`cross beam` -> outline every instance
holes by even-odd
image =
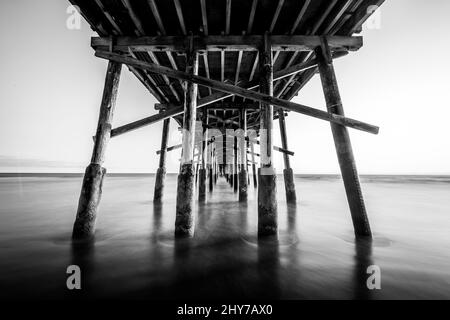
[[[317,109],[264,94],[214,80],[161,66],[149,63],[132,58],[123,56],[119,54],[107,52],[100,52],[98,51],[94,54],[98,57],[130,65],[156,73],[166,75],[170,77],[194,83],[220,91],[227,93],[232,94],[263,103],[268,103],[277,107],[307,115],[316,118],[330,122],[375,134],[378,134],[379,128],[375,126],[353,119],[340,115],[327,112]],[[143,119],[138,127],[134,122],[116,129],[116,135],[112,131],[112,136],[117,135],[117,132],[124,133],[142,126],[142,122],[148,122]],[[160,114],[160,115],[169,112],[173,115],[178,114],[174,109]]]
[[[91,37],[91,45],[95,50],[110,51],[109,50],[127,53],[131,50],[134,51],[168,51],[185,52],[190,42],[190,37],[180,36],[153,36],[133,37],[121,36],[116,38],[104,37]],[[232,35],[214,35],[210,36],[193,36],[193,49],[197,51],[257,51],[262,45],[264,36],[258,35],[244,35],[240,36]],[[311,51],[320,45],[320,36],[288,35],[270,35],[270,40],[273,51]],[[327,40],[332,50],[344,50],[355,51],[361,48],[363,44],[362,37],[342,36],[326,36]]]

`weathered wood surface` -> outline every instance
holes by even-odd
[[[375,134],[379,131],[378,127],[353,119],[337,114],[327,112],[296,103],[284,100],[265,94],[248,90],[243,88],[213,80],[164,67],[155,65],[151,63],[144,62],[131,58],[122,56],[118,54],[105,52],[96,52],[96,56],[134,66],[153,72],[167,75],[173,78],[179,79],[205,86],[220,91],[236,95],[266,104],[268,104],[323,120],[350,127],[359,130]],[[140,126],[135,123],[129,124],[115,130],[123,133],[140,127],[145,120],[141,120]]]
[[[317,62],[314,60],[310,61],[299,63],[278,71],[274,73],[274,81],[284,79],[292,76],[298,73],[309,70],[317,68]],[[202,98],[198,102],[198,107],[212,104],[216,102],[224,100],[229,97],[234,95],[222,92],[218,92]],[[259,88],[259,80],[251,80],[249,81],[241,81],[238,86],[244,88],[251,90]],[[158,108],[162,108],[171,109],[179,107],[178,105],[174,104],[156,104],[155,107]],[[345,52],[337,52],[333,54],[333,58],[336,59],[346,56],[349,53],[344,51]],[[243,104],[232,104],[235,109],[241,109]],[[228,103],[225,107],[232,106]]]
[[[95,225],[97,214],[102,192],[102,183],[107,169],[102,168],[107,145],[109,141],[111,133],[111,127],[116,101],[120,77],[122,68],[122,64],[116,62],[110,61],[108,65],[105,81],[96,134],[94,141],[94,146],[90,163],[85,172],[75,221],[72,236],[75,239],[87,238],[93,235],[95,231]]]
[[[207,170],[206,172],[207,166],[207,153],[206,155],[207,149],[207,136],[208,114],[206,109],[204,106],[202,114],[202,128],[203,138],[200,146],[201,150],[200,149],[201,157],[201,168],[199,172],[199,186],[198,195],[199,201],[206,202],[206,190]]]
[[[354,229],[356,236],[371,237],[371,230],[364,202],[357,171],[349,134],[346,127],[331,123],[331,127],[335,144],[336,150],[350,208]],[[326,100],[328,111],[333,114],[344,115],[344,112],[329,48],[325,39],[323,39],[321,47],[316,49],[316,54],[319,64],[319,68],[324,94]]]
[[[306,60],[304,52],[287,50],[312,50],[320,34],[337,40],[335,49],[347,48],[341,39],[349,39],[355,32],[359,32],[362,24],[372,13],[370,6],[383,4],[383,0],[308,0],[304,1],[290,0],[267,1],[257,0],[235,0],[230,7],[228,0],[226,5],[218,5],[213,1],[202,1],[193,6],[189,1],[132,1],[128,0],[114,1],[102,1],[68,0],[79,8],[81,15],[87,20],[93,30],[99,34],[100,38],[92,40],[93,45],[100,50],[116,50],[123,48],[123,53],[134,55],[140,60],[149,61],[148,51],[152,53],[162,65],[173,68],[185,65],[185,57],[177,53],[185,51],[188,41],[187,32],[193,31],[195,39],[193,46],[202,50],[203,60],[200,73],[212,79],[218,79],[235,84],[236,80],[257,79],[258,56],[255,51],[248,51],[244,47],[250,45],[256,51],[264,33],[269,30],[276,50],[274,71]],[[171,82],[169,86],[162,85],[161,75],[132,68],[131,70],[160,103],[169,104],[177,104],[173,88],[179,97],[183,95],[183,90],[178,81]],[[308,70],[278,82],[274,90],[275,96],[289,101],[311,78],[314,73]],[[129,50],[126,41],[140,40],[135,46],[146,50]],[[202,87],[198,89],[203,97],[211,93],[211,88]],[[244,98],[234,96],[227,101],[242,102]],[[231,117],[239,113],[230,111],[225,114]],[[226,51],[225,45],[229,45],[233,51]],[[176,45],[180,51],[162,51],[169,49],[176,49]],[[181,123],[182,117],[176,116],[175,120]],[[241,61],[237,65],[229,61]],[[356,41],[355,49],[361,45]],[[212,51],[203,51],[209,47]]]
[[[165,119],[163,125],[160,154],[159,166],[156,173],[155,183],[154,196],[153,201],[157,203],[162,201],[164,186],[164,181],[166,173],[166,168],[165,163],[166,165],[167,145],[168,140],[170,125],[170,119]]]
[[[111,136],[112,122],[116,101],[122,67],[121,63],[111,61],[108,65],[107,73],[105,81],[103,94],[95,139],[91,163],[101,165],[103,164],[107,145]]]
[[[285,167],[283,171],[285,188],[286,198],[287,203],[296,203],[296,197],[295,184],[294,180],[293,171],[290,165],[290,160],[288,154],[283,153],[284,165]],[[282,146],[284,149],[288,149],[288,145],[287,136],[286,126],[284,112],[279,112],[279,123]]]
[[[249,155],[250,153],[252,157],[251,163],[252,161],[252,166],[253,184],[254,188],[257,188],[258,185],[257,180],[257,176],[256,165],[254,147],[254,142],[250,142],[250,151],[248,151]]]
[[[247,113],[245,109],[240,111],[240,127],[242,136],[239,137],[239,141],[240,143],[239,147],[240,155],[240,160],[239,183],[239,202],[243,202],[247,201],[248,196],[247,191],[248,187],[247,170],[247,150],[248,150],[247,146],[248,142],[245,138],[247,135]]]
[[[181,36],[159,36],[131,37],[121,36],[114,39],[107,37],[91,37],[91,46],[96,50],[110,51],[111,47],[113,51],[127,53],[131,50],[136,51],[166,51],[185,52],[189,43],[189,37]],[[194,36],[194,49],[198,51],[202,50],[209,51],[258,51],[262,44],[264,36],[258,35],[213,35],[209,36]],[[274,51],[309,51],[313,50],[320,45],[320,36],[288,35],[271,35],[270,39]],[[361,48],[363,44],[363,37],[355,36],[328,36],[328,42],[333,50],[340,50],[355,51]]]
[[[189,236],[193,236],[194,232],[194,170],[193,166],[194,148],[197,93],[198,88],[196,84],[189,81],[186,85],[184,103],[183,135],[181,168],[178,177],[176,208],[175,235],[180,237]],[[187,51],[188,63],[186,67],[186,74],[190,74],[194,75],[198,73],[198,54],[192,50]]]
[[[258,237],[276,235],[278,231],[276,185],[276,175],[273,163],[273,106],[267,98],[265,103],[261,103],[260,144],[261,154],[260,161],[258,197]],[[259,53],[260,85],[260,91],[270,97],[273,96],[273,61],[271,44],[267,34],[264,43]]]

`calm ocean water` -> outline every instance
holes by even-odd
[[[450,177],[386,176],[362,177],[362,187],[374,236],[373,242],[354,240],[352,226],[342,181],[334,176],[296,176],[297,206],[286,206],[282,176],[278,180],[279,238],[259,241],[256,236],[257,213],[256,190],[250,185],[248,204],[239,204],[237,195],[222,178],[205,204],[196,203],[196,230],[194,239],[175,240],[173,234],[175,215],[176,175],[167,175],[164,205],[155,207],[152,202],[154,176],[109,176],[105,179],[95,241],[73,244],[70,239],[82,178],[70,175],[38,176],[0,177],[0,297],[13,299],[28,298],[139,298],[158,299],[181,298],[266,298],[299,299],[307,298],[358,299],[450,299]],[[66,267],[72,264],[80,265],[82,273],[82,290],[75,292],[66,289]],[[368,290],[366,268],[375,264],[381,268],[381,290]]]

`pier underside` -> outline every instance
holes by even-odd
[[[104,173],[102,165],[107,144],[111,138],[164,120],[159,164],[154,195],[155,204],[163,201],[166,152],[182,148],[177,191],[175,235],[193,237],[195,229],[194,196],[201,202],[208,201],[207,188],[212,193],[219,177],[227,181],[239,195],[239,202],[246,202],[251,184],[258,192],[258,233],[261,237],[278,235],[278,214],[276,190],[277,173],[273,164],[273,152],[282,152],[284,156],[284,177],[287,202],[294,206],[301,195],[297,196],[289,157],[295,155],[288,147],[285,118],[293,112],[330,122],[346,191],[356,236],[372,237],[347,128],[378,134],[378,127],[361,121],[345,117],[332,61],[362,47],[362,38],[353,35],[361,30],[362,24],[383,2],[370,0],[324,1],[264,0],[232,1],[178,0],[168,1],[144,0],[140,1],[120,0],[110,1],[72,0],[98,36],[92,38],[91,44],[96,56],[109,62],[92,160],[85,177],[73,235],[75,239],[93,235]],[[159,102],[154,106],[158,113],[116,128],[112,127],[113,113],[122,64],[126,66]],[[320,74],[327,106],[327,111],[290,101],[316,73]],[[174,120],[183,128],[181,145],[166,146],[170,119]],[[273,143],[273,123],[276,119],[280,124],[282,143],[279,147]],[[92,176],[93,168],[102,173]]]

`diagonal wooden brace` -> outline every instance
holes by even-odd
[[[112,61],[120,62],[129,65],[144,69],[154,73],[163,74],[173,78],[191,82],[223,92],[232,94],[263,103],[270,104],[288,110],[293,111],[323,120],[370,133],[378,134],[379,128],[375,126],[353,119],[344,116],[326,112],[324,111],[264,94],[214,80],[176,70],[146,62],[140,61],[136,59],[123,56],[119,54],[104,52],[96,52],[95,56]],[[120,127],[119,132],[123,133],[138,128],[135,123]],[[116,135],[113,131],[112,136]],[[171,110],[172,114],[175,111]]]

